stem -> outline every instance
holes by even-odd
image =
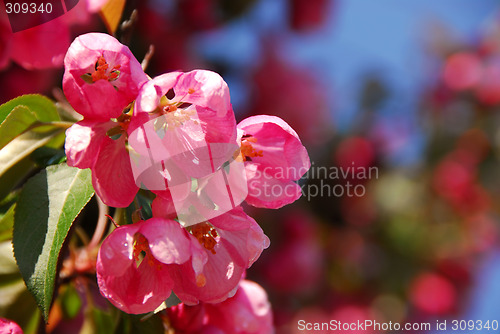
[[[117,225],[120,226],[124,224],[123,219],[123,214],[124,208],[116,208],[114,213],[113,218]]]
[[[76,226],[75,231],[75,233],[84,245],[88,245],[89,241],[89,239],[87,235],[84,231],[80,226]]]
[[[62,128],[66,129],[70,127],[74,124],[75,124],[74,122],[62,121],[55,121],[51,122],[43,123],[43,125],[51,125]]]
[[[99,243],[103,235],[106,228],[107,222],[107,218],[106,216],[109,212],[109,207],[102,202],[98,196],[96,196],[96,198],[99,210],[99,216],[94,234],[89,244],[88,243],[88,248],[92,248],[96,247]]]

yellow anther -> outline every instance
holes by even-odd
[[[258,151],[253,148],[252,143],[256,143],[258,139],[252,136],[244,136],[241,140],[240,150],[243,157],[243,161],[251,160],[251,158],[256,157],[261,157],[263,156],[263,152],[262,150],[258,150]]]

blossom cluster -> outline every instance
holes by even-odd
[[[65,146],[68,166],[92,170],[92,183],[96,193],[105,204],[115,207],[128,207],[141,188],[156,195],[151,206],[154,217],[118,227],[104,241],[99,250],[96,267],[100,292],[122,311],[138,314],[155,311],[173,292],[184,304],[169,312],[177,315],[197,305],[213,315],[221,312],[216,306],[238,308],[230,303],[239,303],[248,287],[240,286],[246,271],[269,245],[269,240],[255,220],[246,214],[240,205],[243,201],[252,206],[276,209],[293,202],[302,195],[296,182],[310,166],[308,154],[295,131],[280,118],[266,115],[252,116],[237,124],[230,100],[228,86],[218,74],[205,70],[167,73],[153,78],[148,77],[129,49],[111,36],[99,33],[90,33],[77,37],[69,48],[64,60],[63,90],[70,104],[84,118],[67,129]],[[271,185],[288,189],[274,197],[255,189]],[[284,175],[278,172],[285,169],[298,171]],[[260,317],[269,312],[268,308],[260,308]]]

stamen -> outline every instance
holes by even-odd
[[[160,263],[155,259],[150,250],[148,241],[141,233],[136,233],[134,236],[133,253],[133,257],[135,261],[137,267],[139,267],[143,261],[147,261],[146,263],[151,266],[161,267]]]
[[[216,239],[218,236],[217,232],[213,226],[207,222],[205,222],[192,226],[190,231],[193,236],[199,241],[199,243],[213,254],[216,254],[215,247],[218,244]]]
[[[258,139],[250,135],[243,135],[241,141],[240,150],[243,157],[243,161],[251,161],[253,157],[263,157],[263,151],[261,150],[258,151],[253,148],[252,143],[256,143]]]
[[[182,125],[186,122],[190,120],[196,115],[196,111],[192,110],[178,109],[178,107],[174,105],[169,105],[164,107],[164,111],[165,121],[168,128],[172,129]],[[197,124],[196,120],[193,121]]]
[[[132,117],[128,114],[122,113],[117,119],[117,121],[122,129],[126,133],[130,124],[131,118]]]
[[[95,81],[101,80],[114,81],[118,79],[120,72],[121,65],[116,65],[110,70],[108,75],[109,65],[103,56],[100,56],[94,66],[95,71],[93,73],[89,73],[82,75],[82,79],[87,82],[92,83],[97,82]]]

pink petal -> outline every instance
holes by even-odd
[[[128,266],[122,275],[116,276],[107,273],[107,268],[100,263],[98,257],[96,268],[99,287],[102,295],[107,298],[117,307],[127,313],[138,314],[154,311],[161,303],[169,297],[171,293],[172,283],[168,273],[168,267],[164,265],[152,266],[147,263],[147,259],[142,261],[138,268],[134,262]]]
[[[165,264],[181,264],[187,261],[190,257],[190,253],[191,241],[184,228],[181,227],[179,223],[173,220],[169,220],[160,218],[151,218],[142,226],[140,231],[148,240],[151,251],[156,259]]]
[[[153,217],[159,217],[168,219],[172,219],[176,218],[177,214],[172,198],[168,190],[163,192],[157,192],[157,196],[153,201],[151,207],[152,207]]]
[[[171,275],[175,283],[173,290],[178,297],[186,304],[195,304],[200,301],[216,303],[224,300],[234,295],[237,285],[243,274],[245,265],[243,258],[239,257],[235,259],[231,258],[230,253],[236,253],[232,248],[229,252],[225,245],[219,247],[216,255],[207,252],[208,260],[203,268],[202,274],[206,283],[201,287],[197,285],[196,280],[199,274],[196,274],[190,264],[186,263],[180,266],[172,268]]]
[[[177,81],[179,76],[183,73],[180,72],[170,72],[156,77],[144,84],[137,97],[136,108],[133,113],[137,113],[150,112],[155,110],[159,104],[161,97],[165,95],[172,88],[173,88]]]
[[[182,303],[181,304],[171,307],[166,310],[170,322],[172,327],[179,331],[183,331],[189,333],[197,333],[203,328],[205,320],[205,305],[200,303],[200,304],[192,306],[188,306]]]
[[[123,225],[113,231],[103,242],[99,250],[97,263],[102,266],[102,268],[106,270],[106,275],[117,276],[123,276],[128,267],[132,265],[133,260],[134,236],[139,230],[141,225],[139,224],[133,224],[129,225]]]
[[[223,117],[228,113],[232,113],[232,107],[230,101],[229,89],[227,85],[220,75],[214,72],[205,70],[195,70],[184,74],[180,77],[174,89],[176,95],[173,101],[181,101],[191,103],[204,108],[209,108],[217,112],[217,117]]]
[[[207,304],[205,307],[209,320],[208,322],[226,333],[263,334],[267,334],[274,333],[272,311],[267,295],[264,289],[254,282],[242,280],[239,288],[235,296],[219,304],[211,305]]]
[[[263,151],[262,157],[252,157],[251,163],[258,164],[262,166],[267,174],[283,180],[298,180],[310,167],[310,162],[308,154],[295,131],[285,122],[281,119],[274,116],[260,115],[250,117],[240,122],[237,127],[245,133],[251,135],[257,139],[257,142],[250,145],[257,151]]]
[[[256,164],[249,163],[245,167],[248,184],[248,194],[245,201],[252,206],[273,209],[278,209],[297,200],[302,194],[302,190],[299,185],[292,181],[275,178],[274,175],[270,175],[265,172],[266,169]]]
[[[98,156],[101,146],[107,137],[106,132],[111,126],[112,122],[101,123],[90,120],[82,120],[72,125],[66,132],[65,149],[69,166],[76,167],[83,169],[93,167]]]
[[[95,191],[106,205],[117,207],[127,207],[133,200],[138,190],[133,176],[128,153],[125,147],[125,141],[124,136],[115,141],[107,136],[103,141],[99,155],[92,170],[92,181]]]
[[[237,207],[229,212],[212,219],[209,221],[213,226],[217,228],[217,231],[223,241],[231,244],[237,249],[235,249],[239,254],[243,254],[246,261],[246,268],[249,268],[258,258],[264,249],[268,248],[270,244],[269,238],[266,236],[261,228],[254,219],[246,214],[241,207]]]
[[[196,110],[201,123],[201,127],[206,135],[206,141],[210,143],[231,143],[236,142],[236,123],[233,112],[229,112],[221,116],[216,109],[199,106],[197,106]]]

